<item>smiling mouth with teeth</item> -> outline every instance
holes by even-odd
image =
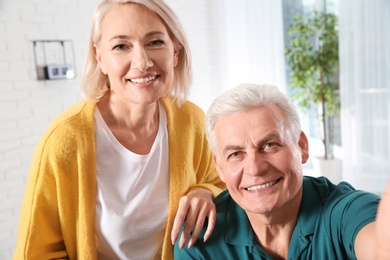
[[[250,188],[244,188],[249,191],[254,191],[266,188],[272,186],[281,180],[280,179],[280,178],[276,180],[271,182],[266,183],[261,185],[249,187]]]
[[[130,79],[129,81],[133,82],[134,83],[147,83],[155,79],[157,77],[155,76],[151,76],[149,77],[144,78],[140,78]]]

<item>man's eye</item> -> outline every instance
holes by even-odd
[[[228,159],[234,159],[240,156],[241,155],[243,154],[240,152],[234,152],[228,155]]]
[[[266,152],[273,152],[277,151],[280,147],[281,146],[277,143],[271,142],[273,143],[267,143],[263,146],[262,150]]]

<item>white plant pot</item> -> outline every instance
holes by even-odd
[[[320,176],[324,176],[334,183],[337,184],[341,181],[342,181],[342,160],[337,158],[325,160],[323,157],[314,157],[312,161],[313,161],[313,168],[316,174]]]

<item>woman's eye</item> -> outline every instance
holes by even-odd
[[[117,44],[119,45],[115,45],[113,49],[116,50],[122,50],[126,49],[126,45],[122,44]]]
[[[156,40],[152,41],[148,44],[151,46],[159,46],[164,44],[164,41],[160,40]]]

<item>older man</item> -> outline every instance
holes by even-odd
[[[383,228],[376,228],[375,223],[380,197],[367,192],[356,190],[346,182],[334,184],[324,177],[315,178],[302,175],[302,165],[309,159],[309,150],[307,136],[301,130],[299,118],[295,108],[284,93],[280,92],[275,86],[243,84],[228,91],[214,101],[208,112],[206,119],[206,129],[209,142],[214,154],[214,162],[221,179],[227,184],[227,189],[216,198],[217,218],[213,233],[207,242],[199,241],[194,245],[184,247],[184,239],[175,244],[175,259],[375,259],[384,259],[380,255],[389,257],[390,237],[389,225],[383,220],[390,216],[390,185],[386,190],[381,214],[378,218]],[[202,241],[206,226],[197,239]]]

